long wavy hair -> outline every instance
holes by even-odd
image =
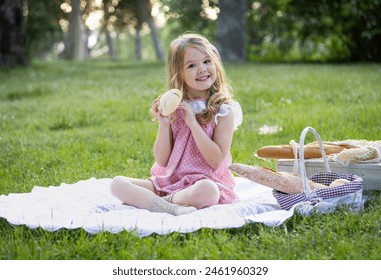
[[[196,116],[199,123],[204,124],[212,122],[213,118],[217,113],[221,104],[232,102],[232,90],[226,78],[226,76],[218,50],[204,37],[197,34],[189,33],[183,35],[171,42],[168,53],[167,70],[167,89],[177,88],[183,92],[183,99],[189,100],[188,90],[183,78],[184,58],[185,50],[189,47],[195,48],[209,56],[216,69],[216,80],[209,90],[207,97],[206,110]]]

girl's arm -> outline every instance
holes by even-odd
[[[172,144],[173,140],[172,135],[171,124],[172,116],[165,117],[161,115],[161,113],[158,109],[159,101],[155,100],[152,104],[152,109],[159,123],[158,131],[154,145],[154,156],[156,163],[160,166],[164,167],[167,165],[172,149]]]
[[[189,105],[184,102],[179,106],[185,110],[186,116],[185,122],[188,125],[195,140],[197,147],[207,162],[213,169],[217,169],[224,160],[229,152],[232,141],[234,128],[234,116],[232,111],[230,109],[229,114],[223,117],[220,117],[214,133],[213,139],[210,139],[197,121],[193,109]]]

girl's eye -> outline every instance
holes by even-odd
[[[194,64],[189,64],[187,68],[193,68],[197,65]]]
[[[208,64],[212,62],[210,61],[212,60],[208,59],[204,61],[204,64]]]

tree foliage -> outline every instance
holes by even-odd
[[[356,0],[282,0],[275,1],[267,0],[251,1],[251,8],[248,13],[249,29],[248,33],[251,41],[249,45],[249,56],[253,59],[277,60],[320,61],[381,61],[381,51],[379,47],[381,42],[381,2],[377,0],[364,1]]]
[[[59,24],[59,20],[65,16],[60,8],[61,0],[30,0],[26,2],[27,14],[25,18],[26,20],[26,33],[29,52],[31,56],[43,56],[46,52],[50,51],[54,43],[62,39],[62,30]]]
[[[164,9],[168,19],[167,22],[174,34],[181,34],[187,32],[196,32],[202,34],[208,38],[213,41],[216,35],[216,21],[212,18],[209,17],[205,10],[209,8],[212,9],[218,9],[218,0],[211,0],[207,1],[199,0],[184,0],[180,1],[174,0],[160,0],[165,8]]]

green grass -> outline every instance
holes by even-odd
[[[28,192],[35,186],[46,186],[72,183],[92,177],[101,178],[123,174],[133,177],[147,177],[153,161],[152,148],[158,125],[150,121],[149,110],[151,101],[165,89],[165,65],[157,63],[133,63],[93,61],[82,63],[67,62],[53,63],[36,62],[28,69],[0,70],[0,194]],[[89,234],[81,229],[52,232],[13,225],[0,218],[0,259],[381,259],[381,199],[375,195],[366,205],[363,213],[355,214],[340,210],[330,214],[305,217],[296,215],[280,227],[273,228],[258,224],[248,224],[242,228],[218,230],[204,229],[188,234],[153,235],[141,238],[132,232]],[[275,161],[265,161],[255,157],[255,150],[266,145],[286,144],[292,139],[298,140],[302,129],[307,126],[315,127],[324,140],[364,139],[373,140],[380,139],[381,99],[381,68],[380,64],[348,65],[239,64],[225,66],[234,88],[236,99],[241,103],[244,113],[244,122],[234,136],[232,154],[235,162],[275,167]],[[273,135],[259,135],[258,130],[264,124],[281,126],[283,130]],[[315,140],[310,135],[307,141]]]

